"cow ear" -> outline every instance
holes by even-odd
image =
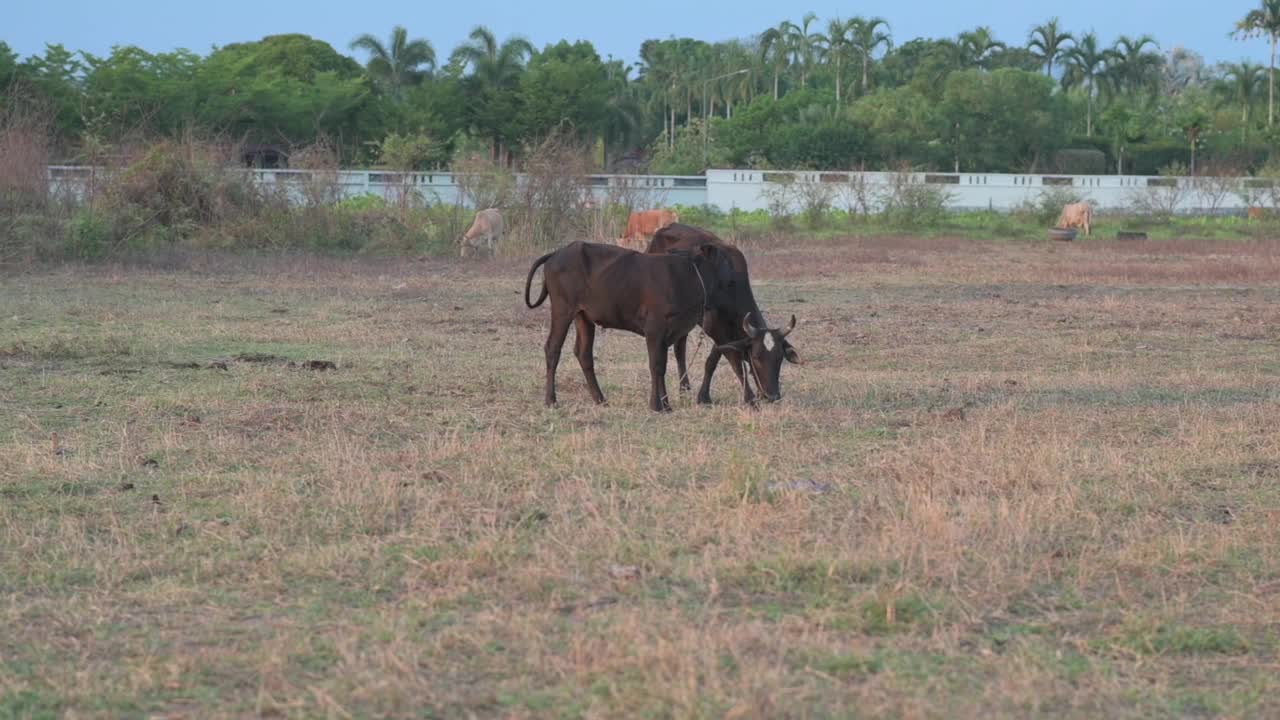
[[[752,342],[752,338],[745,338],[725,344],[716,346],[715,350],[722,353],[729,352],[741,352],[748,348]]]
[[[804,363],[802,359],[794,347],[788,346],[784,351],[784,357],[788,362],[799,365],[803,365]]]

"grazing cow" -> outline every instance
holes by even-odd
[[[1086,201],[1065,205],[1058,221],[1058,228],[1082,228],[1086,236],[1090,235],[1092,219],[1092,208]]]
[[[707,307],[725,303],[723,295],[733,272],[727,258],[718,246],[707,244],[690,253],[649,255],[606,244],[576,242],[535,260],[526,279],[525,302],[529,308],[538,307],[549,296],[551,300],[551,329],[545,345],[546,369],[545,402],[548,407],[556,404],[555,374],[570,324],[576,324],[575,352],[595,403],[606,402],[595,375],[593,348],[595,327],[626,330],[646,337],[651,375],[650,409],[660,412],[672,410],[664,383],[668,349],[674,341],[687,335],[701,320]],[[536,301],[530,301],[529,292],[537,267],[544,266],[541,293]]]
[[[648,254],[662,254],[677,250],[695,252],[701,245],[710,244],[720,248],[728,259],[732,270],[726,293],[721,296],[726,302],[708,307],[702,322],[702,329],[716,344],[710,351],[706,360],[703,379],[696,399],[699,404],[709,404],[711,382],[721,356],[725,356],[742,386],[744,404],[754,404],[754,398],[744,362],[749,366],[761,394],[767,402],[781,400],[780,375],[783,360],[802,365],[800,355],[785,338],[795,326],[795,316],[786,330],[768,328],[754,298],[750,284],[747,263],[741,251],[726,244],[714,234],[702,229],[677,223],[657,231],[647,250]],[[674,346],[681,389],[690,390],[686,364],[687,336],[677,340]]]
[[[659,230],[679,221],[678,214],[673,211],[662,209],[657,209],[630,213],[627,225],[622,237],[618,242],[620,246],[639,251],[643,251],[650,238]]]
[[[503,234],[503,220],[498,208],[489,208],[477,212],[470,228],[464,233],[460,245],[460,253],[462,257],[466,257],[483,249],[492,254]]]

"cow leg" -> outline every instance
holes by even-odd
[[[594,347],[595,325],[582,314],[578,313],[575,317],[576,336],[575,347],[575,354],[583,371],[590,392],[596,404],[605,404],[606,401],[598,383],[594,368]]]
[[[545,394],[545,406],[550,407],[555,406],[557,402],[555,388],[556,373],[561,353],[573,316],[565,312],[557,313],[555,308],[553,308],[550,333],[545,345],[546,369]]]
[[[710,389],[714,373],[718,366],[722,353],[714,347],[709,352],[708,356],[705,362],[703,379],[696,400],[698,404],[711,404]]]
[[[691,386],[688,376],[686,357],[688,334],[676,340],[674,347],[674,353],[676,361],[678,378],[679,378],[679,389],[683,392],[690,392]]]
[[[752,407],[756,406],[755,396],[752,390],[749,370],[745,366],[745,356],[741,353],[734,351],[728,351],[725,355],[734,371],[742,387],[743,393],[743,403]]]
[[[648,347],[651,376],[651,395],[650,402],[651,410],[658,412],[668,412],[672,410],[667,393],[665,382],[665,376],[667,361],[668,347],[660,333],[652,332],[646,334],[646,342]]]

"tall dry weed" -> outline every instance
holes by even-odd
[[[18,89],[13,89],[0,107],[0,213],[6,214],[43,209],[49,198],[49,186],[47,175],[53,137],[52,116],[38,105],[31,102]]]
[[[537,144],[526,147],[523,176],[516,186],[508,216],[511,222],[506,244],[500,251],[521,254],[561,245],[583,232],[589,206],[589,175],[592,166],[589,152],[574,135],[565,131],[555,131]]]

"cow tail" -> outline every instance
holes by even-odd
[[[524,297],[527,307],[531,309],[539,307],[549,295],[544,276],[540,295],[536,301],[530,303],[529,294],[533,277],[538,267],[546,263],[547,261],[555,252],[551,252],[537,259],[533,264],[530,269],[526,280],[525,293]]]

